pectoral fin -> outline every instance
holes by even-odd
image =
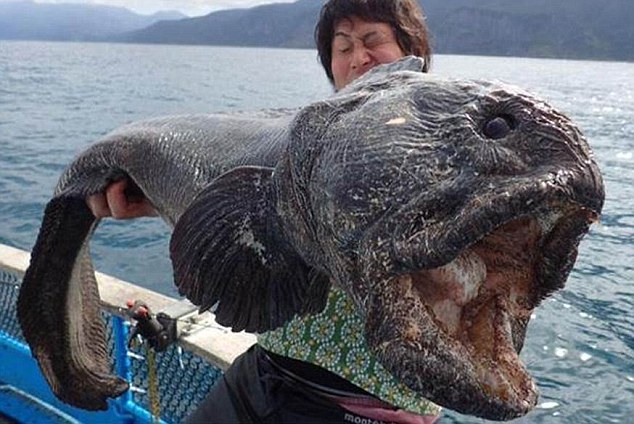
[[[282,225],[275,209],[273,198],[272,168],[240,167],[220,176],[203,191],[177,222],[171,240],[170,248],[175,280],[180,292],[204,311],[213,307],[218,322],[237,331],[261,332],[281,326],[295,315],[323,309],[329,285],[328,278],[306,264],[284,237]]]

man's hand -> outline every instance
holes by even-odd
[[[106,189],[105,193],[99,193],[91,196],[86,199],[86,203],[96,218],[102,218],[111,216],[116,219],[127,219],[148,216],[157,216],[157,212],[148,200],[134,184],[128,180],[122,180],[110,184]]]

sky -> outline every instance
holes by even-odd
[[[163,10],[177,10],[189,16],[197,16],[204,15],[213,11],[234,8],[246,8],[264,4],[279,3],[289,3],[295,0],[35,0],[36,3],[71,3],[94,4],[100,4],[123,7],[138,13],[145,14],[149,14]],[[17,0],[0,0],[0,2],[12,2]]]

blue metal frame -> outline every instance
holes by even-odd
[[[106,411],[92,412],[72,407],[59,401],[52,393],[28,347],[0,330],[0,413],[22,423],[73,423],[80,422],[93,423],[98,422],[136,424],[144,424],[157,422],[150,412],[133,401],[132,394],[128,391],[118,398],[109,401],[109,407]],[[130,361],[127,348],[128,327],[124,319],[114,316],[112,322],[115,344],[115,355],[116,373],[131,382]],[[161,424],[166,424],[162,419]]]

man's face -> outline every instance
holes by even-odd
[[[334,35],[331,48],[332,52],[331,68],[333,75],[335,89],[339,90],[375,66],[381,64],[390,63],[404,56],[403,52],[397,42],[393,29],[389,24],[381,22],[368,22],[353,16],[337,22],[334,28]]]

